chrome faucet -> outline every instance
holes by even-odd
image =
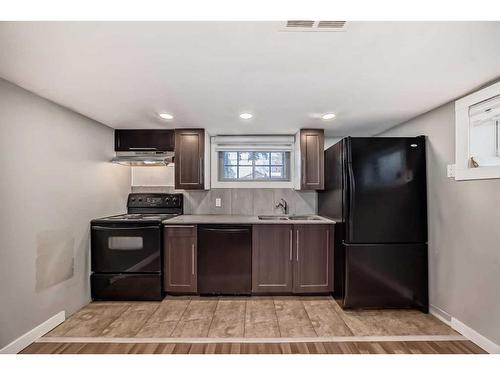
[[[282,197],[279,202],[276,204],[275,208],[282,208],[283,212],[285,215],[288,214],[288,205],[286,201]]]

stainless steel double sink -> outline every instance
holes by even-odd
[[[268,221],[275,220],[286,221],[291,220],[289,221],[300,220],[321,220],[321,218],[317,216],[313,215],[294,215],[290,216],[276,215],[260,215],[262,216],[258,216],[259,220],[270,220]]]

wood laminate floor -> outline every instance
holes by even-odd
[[[343,311],[332,297],[198,297],[167,297],[161,302],[94,302],[84,307],[46,335],[46,337],[134,337],[148,338],[183,337],[189,338],[198,337],[245,337],[252,338],[350,336],[450,335],[457,335],[457,332],[431,315],[415,310],[381,310]]]
[[[34,343],[21,352],[21,354],[480,354],[485,352],[470,341],[444,341],[436,342],[430,341],[408,342],[307,342],[285,343],[128,343]]]
[[[433,316],[416,310],[381,310],[343,311],[332,297],[195,297],[168,297],[160,302],[93,302],[81,309],[35,343],[26,348],[22,353],[239,353],[478,353],[483,351]]]

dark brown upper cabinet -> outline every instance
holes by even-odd
[[[326,225],[304,224],[302,225],[294,225],[293,229],[294,233],[294,261],[293,292],[298,294],[317,293],[325,293],[333,291],[333,237],[334,225]]]
[[[204,167],[205,163],[204,159],[205,147],[205,133],[204,129],[176,129],[175,132],[175,188],[187,190],[204,190]]]
[[[293,234],[292,225],[275,225],[253,225],[252,252],[252,293],[291,293],[293,286],[292,281],[293,247]]]
[[[300,129],[300,141],[301,177],[300,190],[324,190],[324,129]]]
[[[174,130],[152,129],[115,129],[115,151],[162,151],[174,151],[175,141]]]
[[[175,293],[197,293],[197,228],[195,225],[189,226],[172,226],[164,226],[164,288],[166,292]]]

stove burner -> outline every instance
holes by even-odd
[[[97,219],[92,223],[103,223],[109,224],[126,222],[131,225],[142,222],[155,223],[160,223],[165,220],[183,213],[182,205],[183,199],[182,194],[167,194],[153,193],[149,194],[131,193],[129,196],[127,205],[128,213]]]
[[[144,215],[138,214],[125,214],[121,215],[115,216],[108,218],[111,219],[133,219],[140,218]]]
[[[150,220],[161,221],[176,215],[168,214],[123,214],[121,215],[113,216],[105,218],[103,219],[110,221],[132,220],[140,221],[145,220]]]

